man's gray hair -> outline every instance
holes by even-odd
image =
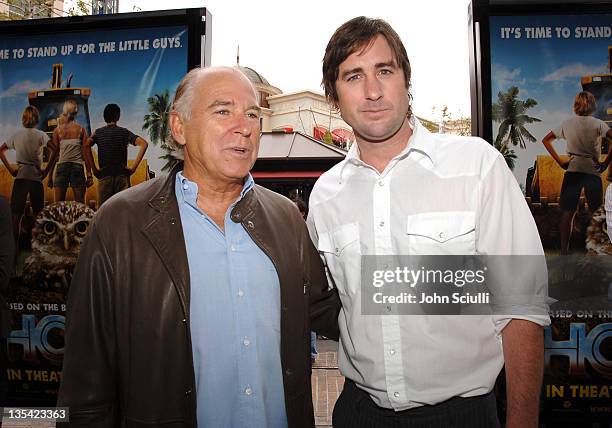
[[[180,117],[182,121],[187,121],[191,120],[193,102],[196,95],[195,86],[204,68],[198,67],[191,70],[183,77],[176,90],[171,107],[171,112],[177,113]],[[173,151],[179,151],[182,155],[183,146],[176,142],[171,132],[170,132],[167,144]]]

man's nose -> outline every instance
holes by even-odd
[[[236,127],[236,131],[235,132],[240,134],[244,136],[244,137],[248,137],[251,135],[252,131],[252,120],[247,117],[247,115],[240,115],[237,119]]]
[[[365,82],[364,90],[365,92],[365,96],[368,100],[375,101],[383,97],[383,93],[380,81],[375,77],[366,77]]]

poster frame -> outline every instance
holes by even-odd
[[[607,0],[597,1],[591,0],[580,3],[561,1],[516,1],[510,2],[502,0],[472,0],[468,6],[468,32],[470,76],[471,121],[472,125],[472,135],[478,136],[491,143],[493,139],[493,129],[491,113],[492,103],[491,58],[490,33],[490,18],[494,16],[575,15],[606,14],[612,13],[612,1]]]
[[[107,30],[130,29],[147,27],[186,26],[188,31],[187,61],[188,67],[187,71],[199,66],[209,66],[211,57],[212,16],[207,8],[187,8],[181,9],[101,15],[92,15],[10,21],[0,21],[0,36],[41,35],[60,32],[65,33]]]

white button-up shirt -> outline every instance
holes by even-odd
[[[435,404],[456,396],[469,397],[490,392],[503,365],[501,331],[510,320],[509,316],[485,315],[473,316],[363,315],[361,308],[361,255],[427,254],[544,255],[535,223],[517,183],[499,152],[480,138],[432,134],[415,119],[411,123],[413,131],[406,148],[389,162],[382,174],[360,160],[357,144],[353,145],[345,160],[323,174],[314,187],[310,198],[308,224],[311,235],[327,266],[332,286],[337,287],[343,305],[339,318],[340,331],[339,366],[341,372],[370,394],[377,405],[399,411],[427,404]],[[544,316],[512,316],[545,325],[551,320]]]

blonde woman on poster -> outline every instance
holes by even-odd
[[[573,108],[575,116],[567,119],[556,128],[548,132],[541,142],[560,167],[566,170],[561,188],[560,205],[562,212],[560,228],[561,248],[561,254],[568,254],[573,221],[582,189],[584,189],[590,215],[601,206],[603,192],[601,180],[601,172],[606,169],[611,159],[612,150],[603,162],[598,162],[601,151],[601,137],[612,138],[612,131],[606,123],[592,116],[596,109],[596,102],[594,97],[591,93],[584,91],[577,94],[575,98]],[[562,161],[552,144],[555,139],[563,139],[567,141],[567,151],[570,157],[569,161]]]
[[[62,118],[65,120],[54,130],[52,140],[50,145],[52,150],[49,162],[49,170],[52,171],[56,161],[57,165],[54,177],[48,180],[48,185],[54,188],[54,197],[56,202],[65,200],[68,187],[72,187],[75,201],[84,203],[86,187],[90,187],[93,183],[91,167],[83,153],[83,149],[87,140],[87,131],[75,121],[78,111],[77,103],[73,100],[68,100],[64,102]],[[85,163],[87,178],[85,178],[83,163]]]

